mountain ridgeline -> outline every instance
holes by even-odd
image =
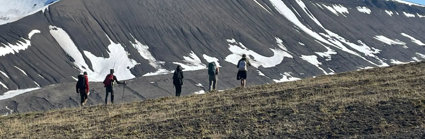
[[[248,84],[260,84],[289,81],[309,77],[375,67],[381,67],[408,62],[425,60],[425,27],[425,6],[386,0],[270,0],[94,0],[61,0],[34,14],[17,21],[0,26],[0,91],[2,95],[0,102],[4,108],[0,108],[1,113],[20,112],[78,106],[78,96],[74,93],[75,77],[83,71],[88,71],[90,81],[101,82],[110,69],[115,69],[118,80],[131,80],[122,93],[117,91],[121,101],[127,102],[172,95],[174,91],[171,81],[171,73],[177,65],[181,65],[185,72],[185,82],[183,94],[189,94],[207,89],[207,63],[215,60],[221,68],[219,89],[235,88],[239,83],[236,79],[236,64],[242,54],[247,54],[250,58],[253,66],[248,71]],[[95,90],[89,99],[89,104],[103,103],[104,91],[101,83],[92,83],[91,88]],[[24,89],[36,88],[31,92],[15,96],[10,90]]]

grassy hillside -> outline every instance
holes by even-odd
[[[294,82],[256,86],[245,89],[236,89],[202,95],[196,95],[178,98],[172,97],[145,101],[136,103],[105,106],[98,106],[52,111],[51,112],[18,114],[0,118],[0,138],[19,138],[23,137],[36,138],[116,138],[130,137],[145,138],[185,137],[194,138],[209,137],[213,138],[230,137],[293,137],[297,138],[316,137],[408,137],[425,138],[425,63],[414,63],[405,65],[338,74],[333,76],[325,76]]]

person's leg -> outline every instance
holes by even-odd
[[[177,85],[176,88],[176,96],[180,96],[181,94],[182,86],[181,85]]]
[[[214,76],[213,81],[213,88],[212,86],[213,90],[216,90],[217,82],[217,76]]]
[[[213,80],[211,76],[209,76],[209,91],[212,91],[213,87],[212,86],[213,84]]]
[[[115,91],[111,90],[111,104],[115,103],[114,102],[114,92]]]
[[[105,102],[106,105],[107,103],[108,95],[109,93],[110,92],[106,91]]]
[[[83,106],[84,104],[84,98],[85,100],[83,93],[84,92],[80,92],[80,99],[81,97],[80,102],[80,106]]]

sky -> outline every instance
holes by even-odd
[[[425,5],[425,0],[406,0],[404,1],[408,1],[420,4]]]

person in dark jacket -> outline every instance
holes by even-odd
[[[78,80],[76,86],[76,92],[80,94],[81,102],[80,100],[81,106],[84,106],[86,104],[88,97],[89,85],[88,81],[87,72],[84,72],[84,74],[78,76]]]
[[[183,80],[184,76],[183,74],[182,67],[179,65],[178,65],[173,75],[173,83],[176,89],[176,96],[180,96],[182,91]]]
[[[215,63],[216,62],[212,62],[208,64],[208,68],[209,82],[209,90],[210,92],[215,91],[217,87],[217,83],[218,79],[219,69]]]
[[[114,75],[112,74],[114,74],[114,70],[112,68],[110,71],[110,74],[107,75],[103,83],[104,83],[104,87],[106,88],[106,92],[105,103],[106,105],[107,103],[108,94],[111,93],[111,103],[113,103],[114,99],[114,91],[113,87],[114,81],[118,83],[119,84],[126,84],[125,80],[124,82],[122,82],[118,81],[116,76]]]
[[[238,67],[237,80],[241,80],[241,86],[243,89],[246,85],[246,81],[247,77],[248,66],[251,66],[251,62],[250,64],[249,60],[245,54],[243,54],[241,59],[238,62],[237,69]]]

